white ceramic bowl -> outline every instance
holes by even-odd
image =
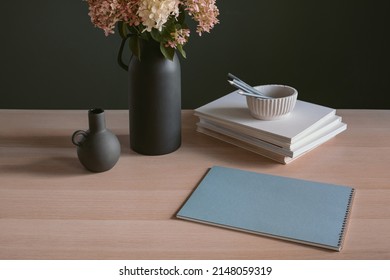
[[[247,104],[250,112],[253,117],[258,119],[265,120],[274,120],[281,119],[287,117],[291,113],[295,106],[298,94],[297,90],[289,86],[283,85],[276,85],[272,84],[270,85],[266,85],[256,86],[255,88],[267,96],[272,97],[271,99],[262,99],[250,96],[246,96]]]

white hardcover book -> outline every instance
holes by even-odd
[[[235,131],[242,135],[246,135],[285,149],[288,150],[294,150],[311,141],[316,137],[325,131],[329,130],[329,128],[334,126],[336,122],[341,122],[342,118],[336,115],[334,115],[321,122],[321,126],[317,127],[317,129],[313,130],[309,130],[304,133],[302,137],[293,143],[288,143],[267,135],[262,134],[252,130],[246,130],[236,129],[235,126],[225,122],[219,121],[215,119],[211,120],[210,119],[199,116],[200,123],[211,123],[218,126],[228,130]]]
[[[324,135],[318,140],[313,142],[296,152],[295,152],[294,156],[287,156],[285,151],[282,150],[282,148],[274,148],[267,147],[250,142],[241,140],[223,133],[218,132],[212,129],[209,129],[202,125],[197,124],[197,131],[204,134],[236,146],[255,153],[273,160],[283,164],[287,164],[300,157],[329,140],[346,129],[346,124],[340,123],[331,131],[328,134]]]
[[[331,108],[298,100],[293,111],[284,119],[267,121],[255,119],[250,114],[246,102],[246,98],[237,94],[235,91],[196,109],[194,114],[200,118],[220,123],[227,127],[240,133],[252,136],[268,142],[278,142],[290,145],[302,139],[328,122],[331,118],[335,116],[336,110]]]
[[[298,156],[322,144],[332,138],[346,129],[346,124],[342,123],[340,117],[334,119],[332,123],[326,126],[326,129],[321,129],[306,137],[297,142],[294,149],[290,149],[283,147],[281,147],[254,137],[242,134],[232,130],[220,126],[209,121],[202,120],[197,124],[199,128],[200,127],[208,129],[227,136],[234,139],[247,143],[256,147],[268,150],[281,155],[293,158]]]
[[[262,156],[283,164],[287,164],[300,157],[293,158],[284,156],[265,149],[261,148],[258,147],[227,136],[205,128],[197,126],[197,131],[204,134],[214,138],[225,142],[236,146],[240,148],[244,149]]]

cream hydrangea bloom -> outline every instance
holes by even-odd
[[[160,31],[162,30],[163,26],[168,20],[169,16],[173,15],[177,17],[179,14],[179,8],[180,0],[142,0],[140,3],[139,9],[137,14],[141,19],[146,31],[150,32],[154,27]]]

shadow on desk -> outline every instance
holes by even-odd
[[[29,174],[31,175],[36,174],[38,177],[43,175],[56,177],[54,176],[80,175],[85,174],[92,174],[81,165],[76,157],[68,157],[47,157],[46,159],[38,160],[26,160],[25,164],[10,165],[3,167],[4,172],[11,174]]]
[[[77,147],[72,144],[71,136],[30,136],[21,135],[12,137],[6,136],[0,136],[1,149],[1,156],[5,158],[9,159],[9,163],[2,168],[5,172],[12,174],[31,174],[44,175],[48,176],[94,174],[84,168],[79,161],[77,155]],[[129,146],[129,135],[117,135],[121,145],[122,155],[131,153]]]
[[[3,166],[2,168],[5,172],[13,174],[33,174],[50,176],[67,175],[88,174],[89,172],[83,168],[78,160],[76,150],[71,141],[70,136],[22,136],[7,137],[3,136],[0,137],[0,141],[2,149],[2,156],[8,159],[8,164]]]

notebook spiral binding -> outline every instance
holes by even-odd
[[[347,226],[347,225],[351,211],[352,202],[354,197],[355,191],[356,190],[352,188],[349,197],[346,211],[339,238],[338,245],[340,251],[341,249],[344,238]]]

